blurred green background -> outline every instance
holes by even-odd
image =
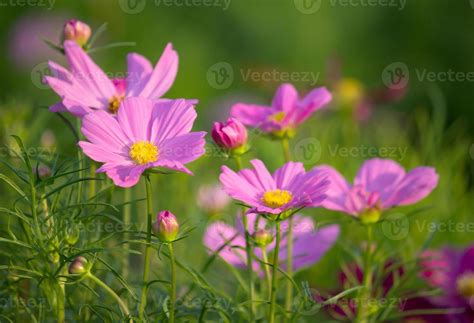
[[[308,75],[317,77],[317,85],[329,86],[335,95],[334,104],[304,126],[292,142],[294,157],[309,166],[329,162],[351,180],[366,157],[360,147],[393,148],[407,152],[390,156],[408,168],[424,165],[433,165],[441,175],[440,187],[421,206],[432,206],[411,223],[409,236],[403,237],[404,255],[408,258],[424,243],[430,234],[422,223],[470,223],[474,206],[472,190],[474,150],[472,135],[474,131],[473,93],[474,77],[467,79],[474,70],[472,32],[474,28],[474,3],[467,0],[451,1],[378,1],[376,6],[345,5],[345,1],[254,0],[200,1],[131,1],[56,1],[49,11],[49,4],[20,6],[18,0],[0,1],[0,54],[0,91],[1,143],[9,144],[8,134],[21,135],[28,146],[47,146],[52,142],[61,156],[74,157],[77,153],[74,139],[59,118],[45,108],[57,101],[57,96],[39,81],[46,72],[45,63],[49,58],[64,64],[64,59],[41,42],[41,37],[58,42],[63,22],[72,17],[82,20],[96,28],[106,21],[108,28],[98,43],[135,42],[133,46],[120,47],[93,53],[93,57],[104,70],[118,76],[126,70],[125,55],[133,50],[156,62],[167,42],[172,42],[181,57],[177,80],[165,97],[199,98],[197,129],[210,130],[213,121],[225,118],[232,103],[239,101],[267,103],[282,80],[278,75],[267,80],[245,78],[247,71],[256,72],[260,78],[264,72],[296,72],[300,76]],[[217,181],[219,166],[228,161],[208,156],[190,166],[197,176],[176,175],[171,179],[159,177],[155,182],[156,208],[169,208],[199,229],[189,238],[199,243],[208,220],[194,205],[196,191],[203,184]],[[300,276],[313,286],[331,288],[335,286],[337,268],[341,259],[345,259],[347,247],[362,231],[340,215],[334,221],[334,213],[320,210],[311,210],[304,213],[316,217],[321,223],[338,222],[343,224],[341,242],[320,264]],[[249,157],[260,157],[274,170],[284,161],[279,143],[268,144],[267,139],[252,136],[253,151]],[[453,230],[434,235],[433,247],[448,244],[464,245],[471,241],[473,232]],[[206,260],[203,245],[195,243],[180,246],[179,254],[197,268]],[[394,94],[387,82],[387,70],[395,63],[402,68],[407,85]],[[357,118],[357,107],[362,98],[370,98],[371,115],[362,121]],[[318,156],[305,159],[297,150],[308,142],[318,144]],[[222,69],[233,75],[225,85],[216,84],[213,72]],[[422,78],[424,72],[445,73],[451,71],[462,73],[455,79],[444,80],[442,73],[432,79]],[[292,79],[293,83],[303,92],[315,86],[314,82]],[[333,151],[336,147],[356,147],[356,154],[348,155]],[[226,221],[232,222],[237,206],[226,211]],[[388,246],[400,246],[400,239],[388,239]],[[406,215],[418,205],[400,210]],[[1,204],[8,204],[7,195],[2,195]],[[225,271],[225,266],[213,271],[218,275]],[[119,190],[114,200],[122,198]],[[379,233],[383,237],[383,227],[378,227]],[[144,195],[139,187],[137,197]],[[157,261],[156,273],[161,270]],[[394,7],[380,4],[393,3]],[[219,275],[211,280],[219,281]]]

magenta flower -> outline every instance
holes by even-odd
[[[413,204],[428,196],[437,185],[438,181],[438,176],[435,170],[430,167],[418,167],[407,173],[399,164],[394,161],[374,158],[365,162],[359,171],[352,186],[333,168],[329,166],[316,167],[319,171],[327,173],[331,184],[327,192],[327,198],[322,204],[325,208],[346,213],[362,219],[360,220],[371,222],[377,222],[380,216],[380,211],[394,207]]]
[[[316,230],[313,222],[310,218],[294,215],[293,242],[293,269],[297,271],[313,265],[319,261],[324,255],[336,242],[339,235],[339,225],[332,225]],[[204,237],[204,243],[210,254],[218,253],[221,258],[228,263],[238,268],[246,268],[247,261],[245,250],[245,233],[241,220],[239,216],[236,227],[220,222],[216,222],[210,225],[206,230]],[[287,250],[288,240],[287,236],[288,230],[288,220],[281,221],[282,235],[279,256],[280,267],[286,269]],[[253,236],[255,225],[258,231],[269,227],[269,222],[255,214],[247,214],[249,225],[249,233]],[[260,262],[254,260],[253,267],[254,271],[258,273],[262,276],[264,271],[261,267]],[[255,254],[258,258],[262,259],[262,248],[257,246],[254,250]],[[271,252],[275,247],[275,241],[267,246],[267,252]],[[273,233],[274,230],[268,230]]]
[[[85,116],[83,120],[82,132],[89,142],[83,141],[79,143],[85,154],[95,161],[105,163],[97,172],[106,172],[116,185],[123,187],[130,187],[136,185],[142,173],[147,169],[155,167],[162,167],[187,173],[192,174],[184,165],[195,160],[204,154],[205,132],[190,132],[196,117],[196,113],[193,106],[184,100],[178,100],[166,102],[156,102],[142,98],[127,98],[122,102],[116,118],[102,109]]]
[[[251,163],[255,169],[243,169],[237,173],[223,165],[220,179],[225,191],[234,199],[241,201],[250,207],[249,213],[260,213],[277,215],[285,212],[307,207],[314,207],[319,206],[326,196],[324,194],[329,185],[325,173],[318,170],[313,170],[306,173],[302,163],[290,162],[277,170],[272,176],[269,172],[261,160],[252,160]]]
[[[53,76],[45,76],[45,82],[61,97],[61,101],[49,108],[53,112],[61,112],[68,111],[74,115],[81,117],[94,110],[104,110],[116,115],[122,100],[127,97],[141,97],[156,100],[166,93],[173,83],[177,74],[178,64],[178,55],[173,49],[171,44],[167,45],[154,69],[148,60],[139,54],[132,53],[127,56],[128,66],[127,77],[123,79],[117,79],[111,80],[74,41],[65,41],[64,45],[65,55],[71,68],[68,70],[53,62],[48,63]]]
[[[238,120],[233,118],[229,118],[226,123],[219,122],[215,122],[212,129],[211,135],[215,143],[220,147],[230,150],[236,149],[245,146],[247,142],[248,135],[247,130],[243,124]]]
[[[445,248],[441,250],[431,251],[423,255],[421,275],[431,286],[442,289],[442,295],[428,298],[431,303],[435,306],[446,309],[454,309],[451,311],[447,311],[448,322],[455,322],[466,323],[474,321],[474,246],[470,246],[464,250],[457,250],[450,248]]]
[[[296,128],[312,115],[316,111],[323,107],[332,100],[332,96],[325,87],[314,89],[301,100],[292,84],[282,84],[278,89],[273,99],[271,107],[249,104],[240,103],[233,105],[231,113],[232,117],[237,118],[246,125],[260,129],[264,132],[276,135],[281,135],[292,136]]]

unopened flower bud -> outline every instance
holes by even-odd
[[[219,147],[230,150],[247,150],[245,149],[248,137],[247,130],[243,124],[238,120],[233,118],[229,118],[226,123],[219,122],[215,122],[212,129],[211,134],[214,141]]]
[[[158,236],[160,240],[168,242],[175,240],[178,234],[179,230],[179,224],[174,214],[169,211],[161,211],[157,217],[157,221],[153,225],[153,229],[154,233]]]
[[[48,179],[52,174],[51,169],[47,166],[43,165],[38,167],[38,177],[42,180]]]
[[[82,256],[78,256],[69,266],[68,271],[70,274],[82,274],[86,272],[86,266],[87,262],[88,262],[86,258]]]
[[[91,35],[91,29],[88,25],[83,22],[79,21],[80,20],[71,19],[64,25],[63,32],[63,40],[70,40],[75,41],[78,45],[83,46],[87,43]]]
[[[269,231],[262,229],[256,232],[254,236],[255,243],[260,247],[265,247],[269,245],[273,240],[273,236],[272,235]]]

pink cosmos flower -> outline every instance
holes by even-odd
[[[269,107],[251,104],[238,103],[233,106],[231,112],[232,117],[238,119],[246,125],[253,127],[260,128],[263,132],[275,134],[286,134],[291,135],[298,125],[302,124],[306,120],[316,111],[323,107],[332,100],[332,96],[325,87],[314,89],[302,99],[299,98],[298,94],[293,85],[289,84],[282,84],[278,89],[273,99],[272,105]]]
[[[438,181],[438,176],[434,168],[428,167],[418,167],[407,173],[399,164],[391,160],[374,158],[365,162],[359,171],[352,186],[345,180],[340,173],[330,166],[321,166],[316,169],[320,171],[328,174],[331,184],[327,192],[327,199],[321,204],[327,209],[344,212],[351,215],[358,217],[366,215],[374,215],[377,221],[381,211],[393,207],[413,204],[428,196],[437,185]]]
[[[250,207],[249,213],[262,213],[275,215],[305,207],[317,207],[325,198],[325,192],[329,185],[325,173],[318,170],[306,172],[302,163],[290,162],[277,170],[272,176],[269,172],[261,160],[252,160],[251,163],[255,169],[244,169],[236,173],[226,166],[222,166],[222,172],[220,176],[220,180],[223,185],[225,191],[233,198],[243,202]]]
[[[293,269],[297,271],[317,263],[334,244],[339,236],[339,225],[331,225],[316,230],[313,222],[310,218],[294,215],[293,256]],[[245,249],[245,232],[239,216],[236,227],[220,222],[216,222],[210,225],[206,230],[204,237],[204,244],[208,249],[210,254],[218,253],[221,258],[228,263],[238,268],[245,268],[247,263]],[[279,256],[280,267],[286,269],[287,250],[288,240],[287,236],[288,228],[288,220],[281,221],[282,235]],[[269,227],[269,223],[264,218],[252,213],[253,214],[247,214],[249,226],[249,233],[253,236],[255,226],[259,230]],[[258,273],[262,276],[263,272],[259,261],[254,261],[253,265],[254,271]],[[257,246],[254,250],[256,256],[261,259],[262,257],[262,249]],[[275,247],[275,241],[267,246],[267,252],[271,252]]]
[[[222,188],[220,184],[210,185],[201,186],[198,191],[197,198],[197,203],[200,208],[212,215],[217,214],[227,207],[231,200]]]
[[[195,160],[204,154],[205,132],[190,132],[196,117],[196,113],[193,106],[184,100],[178,100],[166,102],[157,102],[142,98],[127,98],[121,104],[116,118],[102,109],[86,115],[83,120],[82,132],[88,141],[81,141],[79,145],[87,156],[96,161],[105,164],[96,172],[106,172],[117,186],[128,187],[136,185],[142,173],[147,169],[155,167],[162,167],[192,174],[184,165]]]
[[[166,93],[173,83],[177,74],[178,64],[178,55],[173,49],[171,44],[167,45],[154,69],[147,59],[136,53],[129,54],[127,58],[128,66],[127,77],[111,80],[92,60],[79,45],[72,41],[64,41],[64,47],[65,53],[70,69],[66,69],[50,60],[49,67],[53,76],[45,76],[45,82],[61,97],[61,101],[49,108],[53,112],[61,112],[68,111],[74,115],[81,117],[94,110],[104,110],[116,115],[122,100],[127,97],[141,97],[156,100]]]

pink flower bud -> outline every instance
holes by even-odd
[[[68,272],[71,274],[76,274],[76,275],[85,273],[87,269],[86,268],[87,260],[85,257],[81,256],[75,258],[73,262],[69,265]]]
[[[227,119],[227,123],[215,122],[212,130],[211,135],[213,139],[218,146],[223,148],[232,150],[244,146],[247,142],[248,135],[247,130],[243,124],[239,120],[232,118]]]
[[[78,20],[72,19],[64,24],[63,33],[63,40],[70,40],[75,41],[78,45],[83,46],[87,43],[91,35],[91,31],[90,27],[86,24]]]
[[[273,236],[272,235],[269,231],[262,229],[256,232],[254,236],[254,239],[256,243],[259,247],[265,247],[269,245],[273,240]]]
[[[179,231],[179,224],[174,214],[167,210],[165,211],[161,211],[157,216],[157,221],[153,225],[153,229],[154,233],[158,236],[161,241],[170,242],[176,239]]]

